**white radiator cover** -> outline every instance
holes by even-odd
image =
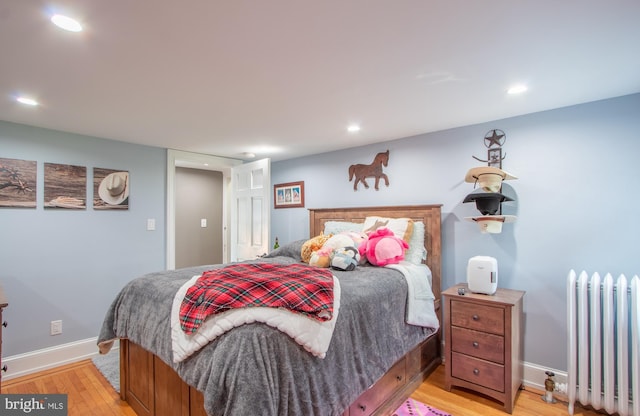
[[[603,409],[610,414],[618,412],[621,416],[640,416],[640,346],[638,337],[640,328],[640,309],[638,303],[640,280],[636,274],[629,283],[624,275],[620,275],[615,282],[611,274],[607,274],[602,280],[597,272],[590,276],[583,270],[578,277],[572,269],[568,276],[567,304],[568,352],[568,372],[567,393],[569,404],[569,414],[573,414],[575,401],[578,401],[584,405],[590,405],[597,410]]]

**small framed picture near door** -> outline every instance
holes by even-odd
[[[294,182],[278,184],[274,185],[274,208],[291,208],[304,207],[304,180],[299,182]]]

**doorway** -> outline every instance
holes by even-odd
[[[223,263],[223,172],[190,168],[176,167],[176,212],[175,221],[176,231],[175,235],[176,241],[176,268]]]
[[[201,169],[222,172],[222,213],[223,263],[229,262],[237,258],[238,247],[242,245],[238,239],[238,233],[241,225],[248,228],[252,237],[249,243],[254,244],[257,236],[256,231],[260,230],[260,241],[266,248],[268,244],[269,228],[270,170],[270,159],[265,159],[244,164],[241,160],[232,159],[168,149],[167,154],[166,233],[166,267],[168,271],[176,268],[176,168],[182,168]],[[255,215],[255,210],[248,210],[251,214],[248,218],[238,217],[239,209],[242,199],[238,199],[237,188],[234,192],[234,185],[243,182],[240,176],[248,171],[254,171],[251,175],[251,196],[250,206],[253,208],[262,207],[260,216]],[[260,178],[260,184],[256,183],[256,178]],[[259,246],[255,245],[254,249],[259,250]],[[259,188],[260,192],[253,194]]]
[[[222,215],[223,262],[228,262],[230,258],[228,243],[230,237],[229,216],[229,188],[232,167],[242,164],[242,160],[231,159],[214,156],[168,149],[167,154],[167,176],[166,229],[166,269],[171,270],[176,268],[176,168],[183,168],[198,169],[222,172],[222,198],[223,202]]]

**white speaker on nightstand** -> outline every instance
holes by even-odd
[[[467,280],[468,288],[471,292],[492,295],[496,292],[498,281],[498,272],[497,259],[487,256],[475,256],[469,259],[467,269]]]

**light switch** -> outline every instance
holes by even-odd
[[[148,231],[152,231],[155,230],[155,219],[151,218],[152,219],[147,219],[147,229]]]
[[[202,228],[206,228],[207,226],[207,219],[205,218],[206,219],[201,219],[201,226]]]

